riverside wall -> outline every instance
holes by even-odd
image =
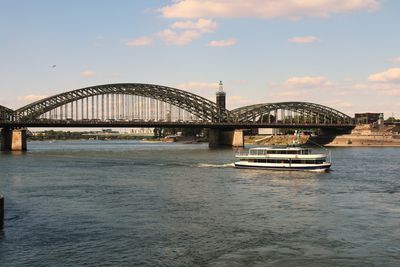
[[[335,137],[324,145],[328,146],[338,146],[345,147],[360,146],[364,146],[368,147],[375,146],[380,147],[378,146],[386,147],[384,146],[395,147],[400,146],[400,135],[397,128],[393,126],[379,126],[372,124],[362,124],[355,127],[350,134],[339,135]]]
[[[376,127],[376,125],[364,124],[366,125],[357,125],[350,134],[314,136],[300,136],[300,144],[311,144],[317,143],[321,145],[333,147],[400,147],[400,134],[397,132],[400,130],[392,126]],[[297,137],[290,135],[273,135],[269,136],[251,136],[245,138],[245,144],[266,145],[284,145],[293,144],[293,143]]]

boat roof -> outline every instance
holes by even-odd
[[[264,147],[250,148],[250,150],[302,150],[311,149],[309,148],[295,146],[289,147],[291,146],[272,146],[270,147]]]

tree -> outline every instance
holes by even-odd
[[[400,119],[396,119],[396,118],[392,116],[393,117],[389,117],[384,121],[387,122],[400,122]]]

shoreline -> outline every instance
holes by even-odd
[[[348,135],[328,136],[300,136],[300,144],[305,145],[311,145],[315,143],[327,147],[400,147],[400,139],[389,136],[375,136],[377,135],[370,136],[356,135],[346,134]],[[257,145],[262,146],[281,145],[285,145],[292,144],[296,138],[292,135],[278,135],[269,137],[261,136],[256,136],[246,137],[245,141],[245,145]]]
[[[400,144],[384,144],[380,145],[370,144],[354,144],[356,145],[348,144],[350,145],[342,144],[328,144],[323,146],[328,147],[400,147]]]
[[[347,145],[335,144],[331,144],[329,145],[325,145],[325,147],[394,147],[392,148],[396,147],[400,147],[400,145]]]
[[[80,139],[64,139],[60,140],[30,140],[27,142],[41,142],[54,143],[59,142],[82,141],[88,142],[93,141],[134,141],[146,143],[167,143],[174,144],[172,143],[183,144],[200,144],[207,143],[207,141],[184,141],[152,140],[130,139],[118,139],[102,140]],[[346,144],[340,143],[336,144],[332,143],[331,143],[323,145],[323,146],[328,147],[372,147],[376,148],[383,147],[387,147],[400,148],[400,143],[398,144]],[[273,145],[271,144],[256,144],[253,142],[245,142],[245,145],[255,145],[264,146]],[[305,144],[307,143],[303,143],[303,145]]]

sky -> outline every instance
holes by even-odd
[[[400,1],[396,0],[165,0],[123,0],[113,1],[101,0],[69,1],[39,0],[0,0],[0,105],[15,109],[42,98],[63,92],[94,85],[113,83],[147,83],[163,85],[189,91],[214,100],[219,80],[223,81],[227,97],[227,108],[231,109],[245,105],[289,101],[303,101],[316,103],[332,107],[352,116],[357,112],[384,112],[386,117],[391,116],[400,117]]]

